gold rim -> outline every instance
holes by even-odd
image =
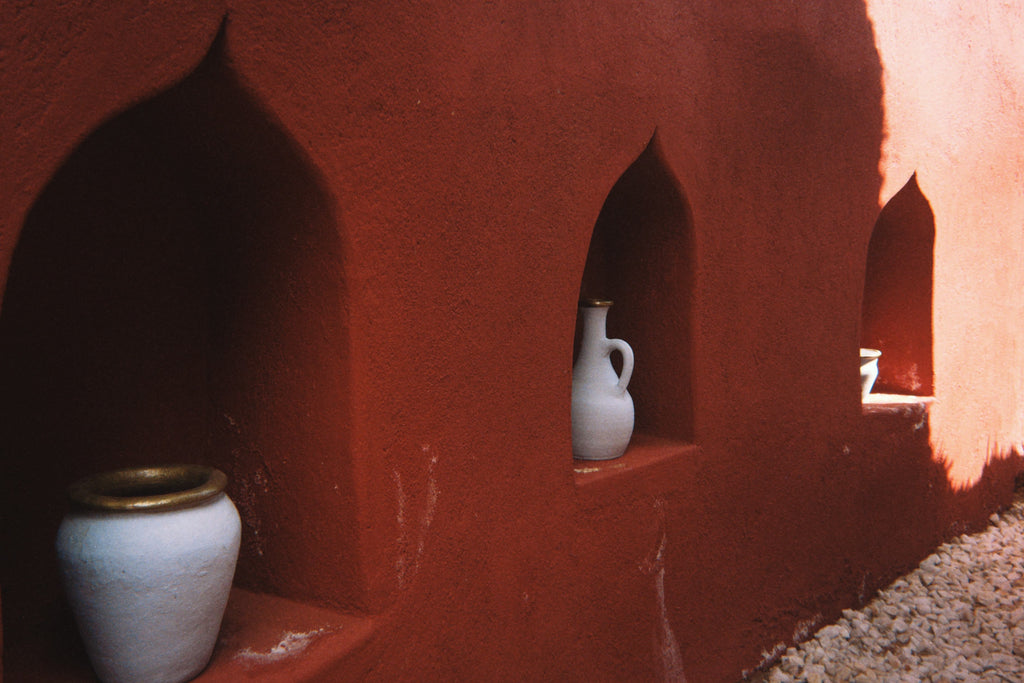
[[[594,308],[605,307],[610,307],[613,305],[613,301],[604,299],[597,299],[589,298],[587,299],[581,299],[579,306],[583,307]]]
[[[67,490],[73,504],[87,509],[111,511],[159,511],[193,506],[214,498],[223,492],[227,483],[227,476],[218,469],[200,465],[174,465],[169,466],[130,468],[117,470],[94,475],[78,481]]]

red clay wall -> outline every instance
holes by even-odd
[[[981,3],[964,8],[949,2],[872,2],[870,11],[883,64],[887,137],[880,165],[884,178],[881,200],[886,203],[913,174],[935,217],[933,324],[936,404],[932,408],[933,446],[950,467],[950,479],[960,488],[976,483],[988,459],[1020,448],[1024,435],[1024,412],[1019,407],[1024,391],[1020,322],[1024,313],[1021,226],[1024,219],[1024,194],[1020,192],[1023,155],[1021,124],[1024,65],[1019,58],[1019,32],[1024,15],[1019,7],[996,3]]]
[[[1019,11],[988,5],[991,25],[965,10],[916,12],[895,3],[772,3],[527,4],[283,3],[0,6],[0,245],[0,387],[2,463],[4,664],[9,679],[76,645],[58,598],[50,548],[67,482],[99,468],[172,460],[204,461],[225,468],[246,527],[238,585],[294,601],[258,603],[279,616],[297,602],[360,620],[366,637],[344,653],[320,645],[298,655],[313,676],[389,680],[736,680],[775,648],[860,603],[950,535],[976,526],[1010,497],[1022,438],[1022,250],[1020,67],[1009,61]],[[576,302],[581,293],[615,298],[608,331],[636,345],[637,437],[624,459],[596,466],[571,459],[569,401]],[[855,354],[865,339],[883,348],[883,389],[936,396],[930,407],[860,406]],[[230,680],[244,642],[232,631],[208,680]],[[921,257],[894,295],[875,292],[902,253]],[[905,330],[892,317],[910,300],[914,314]],[[246,671],[265,680],[288,680],[282,670]],[[905,385],[911,369],[932,384]],[[230,620],[262,619],[239,608]]]

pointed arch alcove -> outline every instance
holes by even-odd
[[[28,214],[13,259],[0,321],[0,357],[2,473],[14,494],[1,501],[5,639],[25,647],[68,651],[67,647],[34,643],[59,602],[52,541],[64,508],[64,488],[81,475],[124,466],[189,462],[215,465],[230,475],[229,492],[243,519],[243,545],[235,581],[254,595],[269,594],[311,605],[352,608],[361,600],[349,439],[348,330],[340,227],[321,178],[301,150],[240,82],[224,53],[223,31],[204,61],[179,85],[112,118],[82,141],[48,183]],[[233,595],[225,625],[229,638],[249,628],[238,619],[274,623],[275,604]],[[32,655],[4,658],[12,667]]]
[[[634,349],[635,365],[629,389],[635,404],[635,430],[626,458],[639,452],[645,456],[678,449],[694,440],[691,352],[692,336],[691,321],[694,257],[692,215],[684,192],[666,161],[657,132],[639,157],[625,170],[609,192],[593,228],[580,288],[580,298],[611,299],[614,303],[608,315],[608,336],[624,339]]]
[[[935,226],[935,219],[929,202],[920,189],[915,173],[882,209],[874,227],[868,248],[862,314],[861,346],[881,350],[874,392],[881,394],[896,394],[916,396],[931,396],[934,389],[932,348],[933,344],[932,310]]]

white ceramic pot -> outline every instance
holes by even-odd
[[[634,425],[634,405],[627,388],[633,370],[634,358],[631,347],[622,339],[608,339],[606,335],[606,320],[611,301],[590,299],[581,302],[579,312],[583,320],[583,332],[579,355],[573,371],[571,416],[572,422],[572,444],[574,457],[589,460],[609,460],[623,455],[629,443]],[[621,374],[616,374],[610,356],[615,350],[621,354],[623,361]]]
[[[59,528],[56,546],[65,590],[96,675],[105,683],[176,683],[196,677],[209,662],[218,634],[235,569],[240,540],[240,520],[236,508],[224,492],[227,478],[220,470],[202,466],[188,465],[118,470],[81,480],[68,490],[73,506]]]
[[[876,349],[860,348],[860,370],[862,389],[862,401],[867,399],[878,376],[878,360],[882,352]]]

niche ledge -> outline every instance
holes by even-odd
[[[600,505],[602,500],[611,495],[617,498],[624,496],[661,495],[670,490],[681,488],[697,466],[702,450],[693,444],[642,434],[634,433],[628,449],[624,455],[615,459],[603,461],[573,460],[574,480],[580,502],[585,506]]]
[[[899,394],[873,393],[862,401],[862,412],[864,416],[877,415],[902,416],[910,418],[920,418],[926,416],[929,411],[930,405],[936,400],[931,396],[920,396]]]
[[[235,587],[231,592],[218,640],[210,663],[195,680],[200,683],[232,683],[242,680],[289,683],[296,681],[329,680],[334,669],[347,658],[363,648],[378,628],[380,619],[345,613],[265,594],[259,594]],[[35,680],[62,683],[94,681],[95,677],[76,637],[72,646],[67,629],[43,629],[38,633],[52,633],[50,638],[40,638],[5,653],[4,672],[13,680]]]

